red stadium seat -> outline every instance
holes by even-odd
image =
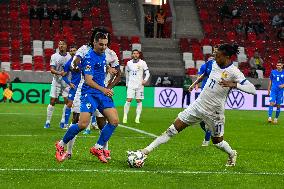
[[[20,71],[21,69],[21,65],[19,61],[17,62],[12,62],[11,66],[12,70],[16,71]]]
[[[10,55],[8,54],[1,54],[0,57],[1,62],[10,62]]]
[[[134,43],[142,43],[140,41],[140,37],[138,36],[133,36],[131,37],[131,41],[132,45]]]
[[[196,68],[188,68],[186,71],[187,75],[197,75],[198,71]]]
[[[0,54],[10,54],[9,47],[0,47]]]
[[[256,41],[256,34],[252,32],[253,33],[248,33],[248,41],[250,41],[251,42]]]

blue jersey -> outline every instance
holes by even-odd
[[[270,79],[272,84],[271,88],[271,92],[272,91],[284,90],[281,88],[279,88],[279,84],[280,85],[284,84],[284,70],[283,70],[280,72],[276,70],[272,70],[272,71],[270,75]]]
[[[80,82],[81,78],[81,64],[78,65],[79,69],[78,71],[73,71],[71,68],[71,63],[73,59],[72,57],[69,61],[64,64],[64,72],[68,73],[63,78],[64,80],[68,85],[70,82],[68,79],[68,75],[71,71],[71,83],[73,83],[75,86],[77,88]]]
[[[201,66],[199,71],[198,74],[200,75],[204,74],[204,78],[202,82],[201,89],[201,91],[204,87],[210,74],[212,69],[212,64],[216,61],[214,60],[210,60],[208,61]]]
[[[82,67],[83,75],[92,75],[93,77],[93,81],[97,83],[99,85],[103,87],[105,87],[104,80],[105,82],[106,70],[106,58],[105,54],[98,54],[91,49],[90,49],[86,55],[82,62]],[[97,89],[93,88],[86,84],[86,82],[85,82],[82,87],[82,95],[85,94],[103,94],[102,92]]]

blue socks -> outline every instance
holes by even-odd
[[[273,106],[269,106],[268,115],[268,117],[272,117],[273,110]]]
[[[97,144],[102,146],[109,140],[113,133],[116,127],[115,126],[108,123],[107,123],[102,130],[98,140],[97,143]]]
[[[276,113],[275,119],[276,117],[276,120],[279,116],[280,112],[280,108],[277,108]]]
[[[92,117],[92,122],[90,123],[95,123],[96,121],[96,116],[94,114]]]
[[[205,141],[210,141],[211,133],[211,131],[207,130],[205,134]]]
[[[66,144],[76,136],[81,130],[78,125],[79,124],[72,124],[74,125],[70,125],[72,126],[68,129],[63,138],[63,142]]]
[[[67,107],[66,106],[65,113],[65,124],[68,124],[71,112],[71,108]]]

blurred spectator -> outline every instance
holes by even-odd
[[[247,33],[251,33],[254,32],[254,25],[252,21],[250,20],[251,21],[247,22],[245,30],[246,30],[246,36],[247,34]]]
[[[235,6],[232,11],[232,16],[233,20],[235,18],[240,18],[241,14],[240,15],[240,11],[237,6]]]
[[[50,11],[50,19],[53,20],[59,20],[60,18],[60,12],[56,4],[55,4],[51,10]]]
[[[30,14],[29,12],[30,16],[30,19],[39,19],[40,17],[40,13],[38,8],[37,5],[33,5],[33,6],[34,7],[30,8]]]
[[[182,109],[184,106],[184,100],[186,96],[186,105],[189,105],[190,101],[190,93],[188,89],[189,89],[189,86],[193,83],[192,80],[189,75],[186,75],[183,83],[183,89],[182,104]]]
[[[273,17],[272,23],[272,26],[276,27],[281,26],[282,26],[283,22],[283,18],[281,13],[277,14]]]
[[[249,72],[248,76],[252,78],[258,78],[258,73],[257,73],[255,68],[251,68],[250,72]]]
[[[220,16],[222,21],[224,18],[228,18],[231,19],[232,15],[232,14],[229,9],[228,5],[225,3],[220,9]]]
[[[236,27],[236,32],[239,34],[245,34],[246,28],[243,22],[243,20],[240,20],[240,22]]]
[[[263,23],[259,18],[256,23],[254,25],[254,29],[256,33],[257,34],[264,33],[265,32],[265,28]]]
[[[156,88],[157,87],[161,87],[161,83],[162,81],[161,77],[158,77],[155,83]]]
[[[71,18],[71,11],[68,6],[69,5],[65,4],[64,7],[61,12],[61,16],[62,20],[70,20]]]
[[[71,16],[72,20],[77,20],[77,21],[82,19],[82,13],[81,12],[78,8],[77,6],[73,11],[72,9]]]
[[[166,72],[162,79],[161,84],[162,87],[172,87],[173,86],[173,82],[172,81],[169,77],[167,73]]]
[[[22,81],[18,78],[20,77],[16,77],[13,81],[13,83],[21,83]]]
[[[163,9],[159,9],[155,17],[155,18],[157,22],[157,38],[163,38],[164,36],[164,26],[166,17],[165,13]]]
[[[277,38],[280,40],[284,40],[284,27],[283,27],[278,31],[277,36]]]
[[[254,54],[253,58],[252,56],[249,62],[251,68],[253,68],[257,70],[262,70],[264,71],[263,63],[263,59],[258,55],[260,54],[256,51]]]
[[[150,12],[148,12],[145,16],[145,37],[150,38],[154,37],[154,23],[153,18]]]
[[[46,3],[44,3],[43,6],[40,7],[39,11],[40,19],[49,19],[50,17],[48,8]]]

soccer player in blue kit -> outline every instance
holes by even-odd
[[[62,78],[65,82],[67,84],[70,86],[70,90],[69,90],[67,106],[65,112],[65,119],[64,128],[68,128],[68,124],[71,112],[72,105],[73,103],[77,88],[80,82],[81,78],[81,72],[80,65],[78,65],[78,69],[76,70],[71,68],[71,63],[75,54],[77,50],[77,48],[73,46],[74,47],[70,47],[70,52],[69,52],[72,57],[69,61],[65,63],[63,69],[64,69],[64,73]],[[71,80],[70,82],[68,78],[70,71],[71,73]]]
[[[69,128],[61,141],[56,142],[55,146],[56,148],[56,159],[61,162],[64,154],[64,146],[71,140],[81,131],[87,127],[90,121],[91,114],[97,109],[105,116],[108,122],[102,130],[98,140],[94,146],[90,150],[91,153],[98,158],[101,162],[106,163],[108,162],[103,153],[103,145],[109,140],[113,133],[119,122],[118,114],[113,102],[111,98],[113,95],[112,89],[106,88],[104,83],[105,79],[106,71],[106,60],[104,52],[107,47],[108,41],[108,36],[103,33],[99,32],[91,37],[91,42],[92,47],[88,52],[85,58],[82,62],[82,71],[85,78],[85,82],[82,87],[80,112],[80,119],[78,124],[74,124]]]
[[[277,124],[280,111],[281,104],[283,101],[284,76],[284,72],[282,63],[280,62],[278,62],[276,66],[277,69],[271,71],[270,78],[268,85],[268,95],[270,95],[270,100],[269,98],[270,105],[268,111],[268,122],[270,123],[272,122],[272,118],[273,108],[276,104],[277,110],[276,108],[276,113],[275,117],[273,121],[274,124]]]

